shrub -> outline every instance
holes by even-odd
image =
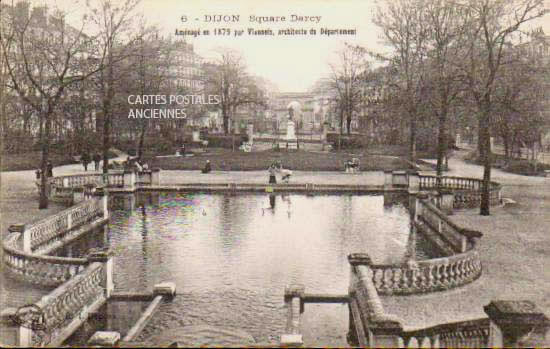
[[[238,148],[244,142],[248,141],[248,135],[209,135],[205,138],[208,142],[208,147],[222,148],[231,149],[233,140],[235,143],[235,148]]]
[[[327,142],[331,143],[334,149],[338,148],[339,142],[342,149],[353,149],[362,148],[366,147],[367,143],[367,138],[365,135],[361,134],[341,135],[340,137],[338,133],[327,133]]]

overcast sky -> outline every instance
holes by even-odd
[[[214,57],[216,48],[225,47],[239,50],[245,59],[250,73],[262,76],[274,82],[281,91],[305,91],[319,78],[330,74],[329,62],[335,62],[335,52],[341,48],[344,42],[359,44],[378,51],[384,49],[380,42],[378,28],[372,24],[372,17],[376,7],[376,0],[207,0],[142,0],[140,10],[150,24],[155,24],[167,34],[173,34],[176,29],[200,30],[209,29],[211,36],[185,36],[186,40],[194,44],[196,52],[205,58]],[[356,36],[334,36],[328,37],[323,35],[311,36],[250,36],[245,33],[241,37],[211,35],[215,28],[244,29],[252,28],[259,29],[271,28],[276,31],[287,28],[302,29],[319,28],[340,29],[356,29]],[[45,3],[67,10],[76,18],[84,7],[85,0],[33,0],[32,3]],[[249,22],[250,15],[259,16],[286,16],[286,22],[258,24]],[[233,23],[222,22],[214,23],[205,21],[206,15],[234,15],[240,15],[240,21]],[[291,22],[291,15],[304,16],[321,16],[320,23],[302,22]],[[550,22],[548,14],[544,20],[539,21],[546,33],[550,35]],[[185,15],[189,20],[183,24],[180,18]]]

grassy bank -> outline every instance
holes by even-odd
[[[305,171],[344,171],[344,162],[352,157],[360,158],[360,167],[362,171],[385,170],[404,169],[408,167],[406,163],[399,158],[386,156],[363,154],[356,154],[345,152],[308,152],[304,151],[286,152],[278,152],[270,150],[249,153],[220,149],[215,149],[208,152],[190,157],[168,157],[154,158],[150,155],[146,160],[152,167],[159,167],[166,170],[198,170],[202,168],[206,160],[210,160],[213,170],[236,171],[266,170],[274,161],[280,161],[284,168]]]
[[[498,168],[502,170],[507,172],[521,175],[536,176],[544,175],[544,171],[550,170],[550,165],[538,162],[535,171],[535,167],[532,161],[524,159],[517,159],[513,158],[506,161],[505,155],[493,154],[493,167]],[[483,165],[482,159],[478,157],[476,152],[470,152],[465,158],[468,162],[473,163],[479,165]]]
[[[42,159],[42,155],[41,151],[32,151],[23,153],[13,154],[6,153],[0,154],[0,171],[12,171],[35,170],[40,166]],[[78,163],[69,154],[59,151],[50,153],[49,159],[55,167],[70,164]],[[109,158],[117,157],[114,152],[109,152]]]

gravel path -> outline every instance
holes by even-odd
[[[394,297],[384,297],[385,310],[402,318],[406,328],[415,329],[447,322],[473,319],[486,317],[482,307],[492,300],[533,300],[541,310],[550,316],[550,178],[521,176],[494,169],[492,179],[503,184],[503,196],[512,199],[518,203],[492,209],[491,216],[480,216],[477,209],[457,212],[450,218],[461,226],[481,231],[484,235],[480,241],[479,246],[483,267],[483,276],[472,284],[450,291],[418,296]],[[482,178],[482,166],[467,164],[461,159],[464,154],[460,152],[449,161],[450,175]]]

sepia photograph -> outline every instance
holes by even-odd
[[[59,347],[154,348],[219,347],[513,348],[550,347],[550,0],[0,0],[0,347]]]

